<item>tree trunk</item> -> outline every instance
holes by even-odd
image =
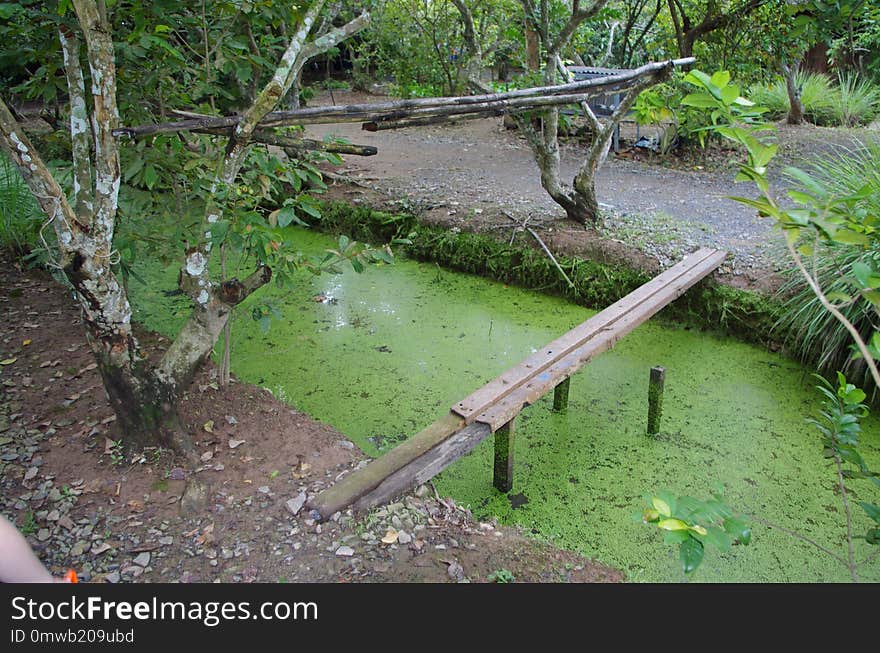
[[[795,73],[795,67],[783,64],[782,69],[786,84],[790,107],[787,119],[788,124],[797,125],[804,123],[804,109],[801,97],[801,91],[796,84]]]
[[[177,411],[179,397],[170,385],[159,382],[144,366],[122,367],[104,359],[99,366],[110,403],[118,419],[123,448],[128,452],[139,451],[148,446],[158,446],[174,450],[190,459],[194,459],[194,448],[189,434],[184,428]]]
[[[526,65],[528,70],[535,71],[540,70],[540,46],[538,34],[527,24],[525,28]]]

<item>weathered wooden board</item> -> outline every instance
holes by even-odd
[[[387,477],[427,452],[464,426],[464,422],[459,416],[449,413],[401,444],[371,462],[365,467],[350,474],[311,500],[307,506],[311,509],[318,510],[323,517],[327,518],[335,512],[350,505],[353,501],[376,487]]]
[[[387,477],[376,488],[354,500],[353,509],[357,512],[365,511],[375,506],[391,501],[415,487],[428,481],[458,459],[472,451],[478,444],[491,435],[491,429],[486,424],[471,424],[457,431],[444,441],[439,443],[427,452]]]
[[[718,266],[727,254],[710,248],[702,248],[666,271],[525,359],[453,406],[451,411],[463,417],[466,423],[471,423],[488,409],[591,339],[605,333],[619,321],[632,313],[644,314],[644,321],[670,301],[678,296]]]
[[[567,354],[554,360],[516,386],[504,393],[503,397],[489,405],[485,410],[474,416],[473,420],[490,426],[493,432],[508,422],[520,412],[522,408],[535,402],[598,355],[612,348],[618,341],[682,294],[719,265],[727,255],[724,251],[708,250],[712,253],[697,265],[687,270],[673,282],[639,303],[637,310],[630,310]],[[582,327],[578,327],[567,335]]]

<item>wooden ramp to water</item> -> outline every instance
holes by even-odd
[[[502,491],[509,491],[512,483],[513,453],[515,418],[524,408],[555,388],[554,410],[567,407],[569,378],[594,357],[613,347],[616,342],[655,314],[717,268],[726,257],[726,252],[703,248],[685,257],[682,261],[522,361],[453,406],[450,412],[408,440],[346,477],[311,500],[308,506],[326,519],[335,512],[351,505],[357,512],[391,500],[421,483],[425,483],[456,460],[469,452],[491,434],[495,434],[494,485]]]

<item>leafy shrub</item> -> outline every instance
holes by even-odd
[[[860,78],[854,73],[839,74],[837,92],[833,97],[833,101],[830,111],[830,118],[835,124],[846,127],[868,124],[880,111],[880,88],[868,79]]]
[[[795,83],[801,90],[801,99],[807,120],[817,125],[851,127],[868,123],[880,113],[880,88],[869,80],[852,73],[840,73],[836,85],[826,76],[822,74],[798,71],[795,77]],[[769,85],[756,85],[749,89],[749,97],[755,102],[768,108],[770,116],[777,120],[788,114],[790,104],[784,79],[778,77]]]
[[[837,90],[828,77],[822,74],[801,71],[797,71],[795,75],[795,83],[801,90],[801,98],[806,118],[811,122],[818,124],[824,124],[828,119],[836,100]],[[775,119],[781,119],[789,113],[790,105],[785,80],[778,76],[771,85],[756,85],[749,89],[749,98],[758,104],[767,108],[770,116]]]
[[[870,386],[870,375],[863,360],[851,358],[851,336],[836,318],[826,310],[800,275],[794,275],[780,291],[789,295],[777,324],[778,328],[789,334],[788,343],[802,360],[817,364],[819,370],[826,374],[840,370],[863,386]],[[813,162],[809,173],[832,194],[838,196],[860,195],[857,209],[868,215],[880,215],[880,144],[863,145],[859,143],[852,148],[841,149],[837,153]],[[852,277],[861,264],[874,269],[880,268],[880,251],[849,246],[829,246],[816,250],[813,264],[819,284],[830,296],[849,297],[852,293]],[[856,295],[852,300],[840,302],[840,309],[866,339],[870,339],[876,317],[876,310],[864,296]]]

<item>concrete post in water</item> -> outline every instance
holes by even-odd
[[[507,493],[512,489],[514,456],[515,417],[495,432],[494,437],[494,467],[493,484],[495,488],[502,492]]]
[[[569,394],[571,377],[570,376],[556,386],[554,390],[554,394],[553,411],[562,411],[567,409],[569,400]]]
[[[651,368],[650,374],[648,396],[648,407],[647,434],[653,436],[659,432],[662,413],[662,408],[665,379],[665,368],[658,366]]]

